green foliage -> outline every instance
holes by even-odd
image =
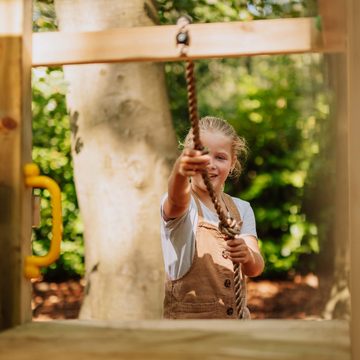
[[[33,31],[36,32],[49,31],[53,31],[57,29],[56,20],[56,15],[53,0],[34,0],[33,5]]]
[[[75,277],[84,275],[84,259],[83,230],[78,208],[73,177],[73,170],[71,154],[69,119],[67,114],[65,101],[66,85],[63,78],[63,73],[61,69],[53,68],[38,68],[33,70],[33,101],[32,105],[33,117],[33,161],[39,165],[42,174],[51,177],[59,184],[62,191],[63,238],[60,258],[55,264],[43,270],[45,275],[48,279],[59,279],[70,276]],[[33,231],[33,250],[36,255],[43,255],[47,253],[51,239],[51,228],[52,224],[51,215],[50,196],[48,190],[35,190],[36,195],[41,195],[41,226]]]
[[[319,178],[326,178],[331,167],[322,154],[323,149],[328,148],[328,107],[322,70],[323,60],[320,55],[296,55],[197,61],[196,66],[199,111],[201,116],[209,114],[226,118],[247,141],[250,151],[240,182],[228,182],[226,191],[251,202],[255,212],[261,248],[266,260],[266,276],[277,276],[295,271],[308,271],[314,269],[314,259],[326,243],[323,239],[328,232],[328,225],[324,219],[330,213],[322,211],[311,202],[311,197],[321,192],[317,182]],[[76,199],[70,152],[70,131],[64,96],[66,89],[61,68],[35,69],[33,77],[34,146],[33,160],[40,165],[42,173],[51,176],[60,184],[63,194],[64,237],[61,258],[56,264],[45,271],[47,277],[81,276],[84,271],[83,231]],[[157,0],[161,24],[173,24],[182,12],[191,15],[195,22],[213,22],[256,19],[262,18],[308,16],[316,13],[315,1],[299,1],[191,0],[181,1]],[[182,140],[189,129],[184,64],[176,62],[165,65],[171,109],[178,138]],[[42,191],[42,227],[34,232],[34,251],[38,254],[45,253],[49,245],[51,224],[48,192]],[[52,1],[35,1],[34,27],[36,31],[56,29]]]
[[[249,59],[197,61],[197,77],[199,110],[200,116],[213,115],[225,118],[232,124],[240,135],[246,138],[250,152],[240,182],[228,182],[226,190],[232,194],[250,202],[254,208],[261,247],[266,259],[266,267],[265,276],[279,276],[285,273],[301,270],[307,271],[314,270],[314,254],[319,253],[318,225],[309,220],[304,209],[305,192],[313,163],[319,161],[320,135],[325,128],[328,114],[327,98],[323,88],[322,57],[316,55],[259,57]],[[189,126],[186,105],[186,87],[183,79],[182,64],[167,64],[166,69],[174,121],[179,138],[184,138]]]
[[[190,15],[194,23],[217,22],[237,21],[257,19],[284,18],[306,16],[315,16],[317,9],[316,0],[222,0],[185,0],[181,1],[169,0],[157,0],[159,11],[159,16],[161,24],[175,24],[179,16],[185,14]]]
[[[266,56],[250,58],[196,61],[196,69],[199,110],[200,116],[213,115],[225,118],[233,125],[240,135],[246,137],[250,151],[245,170],[239,182],[228,182],[226,190],[230,193],[251,202],[255,212],[261,248],[266,260],[265,277],[279,276],[297,271],[308,271],[315,270],[315,260],[320,251],[320,244],[325,242],[319,237],[328,235],[328,224],[320,214],[330,213],[314,204],[306,193],[310,183],[316,182],[318,175],[314,174],[315,169],[328,170],[320,154],[320,149],[326,149],[320,141],[328,136],[328,102],[322,69],[323,57],[316,55],[296,55],[291,56]],[[245,2],[233,1],[222,2],[214,1],[192,2],[187,0],[185,11],[198,21],[222,21],[254,18],[255,9],[244,6]],[[175,128],[179,138],[183,139],[189,128],[183,63],[167,63],[166,70],[171,107]],[[314,12],[314,3],[288,2],[288,16],[303,16]],[[174,23],[185,6],[182,2],[181,9],[177,8],[177,2],[164,1],[163,21]],[[275,17],[279,15],[274,12],[266,17]],[[285,13],[278,8],[280,15]]]

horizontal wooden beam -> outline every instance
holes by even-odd
[[[345,321],[259,320],[251,321],[207,320],[143,321],[115,322],[66,320],[68,321],[35,322],[18,327],[0,334],[1,359],[23,360],[42,359],[60,360],[65,359],[133,359],[138,360],[146,358],[150,360],[165,359],[179,360],[186,359],[221,359],[234,360],[238,359],[267,360],[350,360],[349,324]]]
[[[319,52],[339,52],[345,50],[345,34],[327,37],[334,40],[323,45],[322,33],[317,29],[314,18],[289,19],[260,20],[244,22],[210,23],[189,25],[190,45],[187,54],[188,59],[239,57],[266,54],[281,54]],[[176,45],[175,39],[178,29],[175,25],[126,28],[122,28],[93,32],[50,32],[33,34],[33,66],[118,62],[143,61],[177,61],[182,60],[179,49]]]

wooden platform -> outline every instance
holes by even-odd
[[[208,320],[198,321],[177,321],[108,322],[60,321],[50,322],[34,322],[0,333],[0,360],[49,360],[138,359],[197,359],[286,360],[350,360],[350,346],[349,327],[347,321],[257,320],[245,322]]]

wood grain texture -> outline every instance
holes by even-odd
[[[6,8],[7,12],[0,12],[0,23],[10,23],[14,25],[6,29],[0,26],[0,245],[1,249],[0,254],[0,329],[10,327],[31,320],[31,288],[29,282],[23,278],[23,258],[30,252],[31,230],[31,210],[30,205],[31,191],[25,188],[23,177],[23,164],[31,160],[31,59],[29,49],[31,49],[31,2],[23,0],[0,0],[0,11]]]
[[[348,323],[344,321],[295,321],[262,320],[253,321],[205,320],[177,321],[105,322],[68,321],[27,324],[0,334],[0,356],[2,360],[59,359],[77,360],[88,359],[194,359],[291,360],[350,360],[350,351]]]
[[[357,16],[360,10],[360,5],[358,1],[352,0],[348,0],[346,4],[347,8],[348,40],[347,64],[348,72],[348,116],[349,138],[349,156],[348,160],[349,164],[349,211],[350,215],[349,220],[350,241],[351,245],[350,253],[351,255],[350,262],[351,266],[350,271],[350,284],[352,309],[351,320],[351,328],[352,360],[360,359],[360,343],[359,339],[360,327],[360,284],[359,280],[360,270],[360,215],[360,160],[359,162],[360,146],[359,136],[360,132],[360,113],[359,109],[360,89],[360,71],[359,67],[360,57],[360,23]]]
[[[339,30],[335,33],[328,29],[326,47],[323,43],[322,35],[316,28],[315,19],[310,18],[259,20],[247,22],[237,22],[202,24],[189,24],[190,44],[187,57],[193,59],[234,57],[265,54],[277,54],[319,52],[336,52],[345,50],[344,36],[338,34]],[[178,29],[175,25],[122,28],[101,31],[85,32],[60,32],[38,33],[33,34],[33,66],[71,64],[138,61],[177,61],[181,60],[175,40]]]

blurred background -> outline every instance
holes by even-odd
[[[226,192],[250,202],[255,212],[260,246],[266,262],[263,276],[249,281],[249,306],[254,318],[295,318],[299,319],[328,318],[343,318],[348,316],[348,298],[346,294],[338,302],[333,299],[342,292],[344,277],[335,272],[335,262],[345,262],[345,254],[336,250],[334,237],[335,199],[337,150],[336,146],[337,122],[331,111],[334,103],[334,86],[329,79],[334,61],[332,56],[318,54],[263,56],[196,61],[196,70],[199,114],[223,117],[233,125],[240,135],[246,138],[250,151],[240,181],[227,183]],[[86,283],[83,233],[84,229],[75,190],[71,149],[71,127],[65,101],[67,86],[61,66],[33,68],[32,82],[33,138],[33,161],[39,165],[42,173],[56,179],[62,190],[62,200],[64,228],[60,260],[43,271],[43,279],[33,282],[33,314],[35,321],[78,317]],[[297,0],[248,1],[240,0],[188,0],[184,1],[158,0],[156,4],[160,24],[175,24],[178,17],[184,13],[189,14],[195,23],[238,21],[311,16],[318,17],[317,1]],[[166,81],[174,129],[180,144],[189,128],[186,87],[183,62],[165,63]],[[41,226],[33,231],[33,253],[43,256],[49,248],[51,224],[50,199],[47,191],[35,190],[41,197]],[[57,24],[54,3],[50,0],[34,2],[33,31],[57,31]]]

